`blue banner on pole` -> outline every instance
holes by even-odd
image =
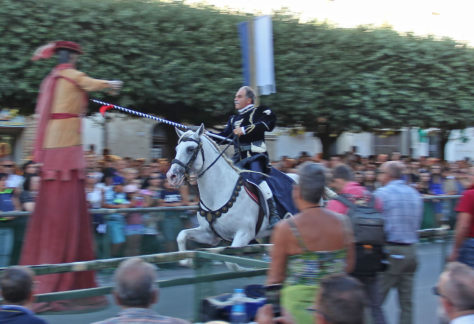
[[[249,22],[242,22],[238,24],[238,29],[240,38],[242,58],[243,85],[250,86],[250,82],[251,78],[250,72],[251,68],[250,69],[249,42],[249,32],[248,28]]]
[[[238,24],[238,28],[241,44],[243,77],[244,85],[250,85],[258,88],[258,94],[263,95],[267,95],[272,93],[276,93],[276,87],[274,69],[273,46],[273,41],[272,22],[270,16],[263,16],[253,19],[252,25],[248,22],[242,22]],[[252,68],[251,59],[254,63],[254,68]],[[251,85],[252,80],[257,84]]]

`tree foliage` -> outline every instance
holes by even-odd
[[[179,2],[162,2],[138,0],[21,0],[2,0],[0,23],[2,42],[0,49],[0,105],[18,107],[25,113],[32,113],[40,81],[55,64],[54,60],[30,62],[31,53],[39,46],[51,40],[65,39],[80,42],[86,53],[80,61],[80,69],[94,77],[123,80],[125,86],[119,98],[104,98],[115,103],[181,121],[197,123],[204,121],[207,126],[223,122],[232,110],[233,95],[242,82],[240,45],[237,32],[237,23],[251,18],[245,15],[223,13],[211,7],[190,8]],[[273,16],[275,68],[278,93],[261,98],[263,104],[269,105],[277,112],[280,125],[301,125],[321,136],[336,136],[345,131],[362,131],[405,126],[436,127],[454,129],[474,125],[474,81],[472,77],[474,68],[473,50],[450,39],[437,40],[430,37],[403,36],[387,28],[360,27],[353,29],[342,29],[315,22],[303,24],[284,13],[277,13]]]
[[[0,49],[3,60],[0,64],[2,78],[0,86],[0,98],[2,105],[18,105],[24,113],[32,112],[40,81],[55,64],[54,60],[31,62],[30,57],[36,48],[52,40],[65,39],[80,42],[86,54],[81,57],[79,68],[93,77],[108,79],[120,79],[124,81],[124,88],[119,98],[106,98],[125,106],[139,107],[143,111],[164,115],[170,118],[189,119],[195,122],[205,120],[212,124],[221,120],[231,109],[235,89],[241,85],[241,64],[239,40],[236,34],[237,22],[247,19],[243,16],[225,15],[211,8],[203,9],[189,8],[180,3],[168,3],[139,1],[91,0],[66,0],[59,2],[52,0],[25,1],[3,0],[0,24],[3,45]]]
[[[301,122],[309,128],[317,131],[320,123],[336,135],[344,131],[362,131],[380,128],[397,128],[404,126],[436,127],[444,124],[452,128],[461,128],[473,123],[473,111],[474,80],[471,76],[473,67],[473,50],[447,39],[441,41],[430,38],[420,38],[412,35],[402,36],[391,30],[362,27],[355,29],[332,29],[324,25],[300,25],[298,31],[289,25],[276,23],[275,51],[282,54],[276,57],[277,79],[285,79],[293,82],[278,82],[279,93],[271,98],[275,104],[284,102],[286,106],[291,106],[291,114],[287,115],[290,123]],[[289,47],[295,50],[285,52],[282,47]],[[279,69],[280,65],[286,65],[287,69]]]

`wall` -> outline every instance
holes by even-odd
[[[88,149],[89,144],[95,144],[95,152],[100,155],[105,144],[110,150],[111,154],[117,155],[122,157],[143,158],[150,159],[150,155],[152,142],[152,136],[153,128],[157,121],[141,118],[142,119],[128,117],[118,113],[108,113],[108,118],[106,129],[107,145],[104,139],[105,132],[103,124],[103,118],[99,113],[92,116],[85,118],[83,122],[83,139],[84,149]]]
[[[464,129],[463,135],[460,130],[455,130],[451,132],[450,141],[447,143],[445,151],[446,155],[445,156],[448,161],[454,161],[461,160],[467,157],[474,161],[474,127]],[[464,143],[461,139],[465,137],[468,140]]]
[[[342,154],[352,151],[352,147],[355,146],[356,148],[356,154],[363,156],[368,156],[374,154],[374,141],[372,133],[342,133],[336,142],[337,148],[337,153]]]
[[[157,122],[146,119],[136,119],[116,113],[108,113],[111,119],[108,124],[108,141],[112,154],[137,158],[141,157],[149,160],[151,153],[153,129]],[[319,139],[313,136],[311,132],[291,136],[288,128],[277,128],[272,132],[267,134],[267,148],[272,161],[278,160],[284,155],[291,157],[298,157],[302,151],[307,151],[311,156],[321,152],[322,147]],[[365,156],[375,154],[374,141],[374,135],[370,133],[343,133],[337,141],[337,151],[340,155],[349,150],[356,145],[358,154]],[[469,157],[474,161],[474,128],[465,129],[464,135],[468,138],[468,142],[463,143],[459,140],[460,132],[455,130],[452,135],[453,139],[446,145],[446,157],[449,162]],[[101,153],[104,139],[104,132],[102,124],[103,118],[100,114],[84,118],[83,131],[83,138],[84,148],[88,149],[88,144],[95,144],[97,153]],[[428,143],[420,141],[417,129],[402,129],[400,139],[400,150],[402,154],[408,154],[411,149],[413,157],[417,158],[423,155],[428,155]],[[25,131],[29,128],[25,126]]]
[[[0,127],[0,133],[4,135],[10,136],[13,138],[11,150],[11,153],[8,158],[14,160],[19,166],[32,158],[33,147],[36,130],[36,124],[33,116],[24,116],[24,127]]]
[[[295,158],[299,156],[301,152],[306,151],[312,156],[322,151],[322,148],[320,140],[314,136],[312,132],[306,132],[295,136],[289,135],[289,129],[285,128],[275,128],[275,130],[266,136],[267,147],[271,161],[280,160],[283,155]]]

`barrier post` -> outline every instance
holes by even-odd
[[[211,296],[215,294],[214,282],[199,282],[194,285],[194,319],[193,317],[194,322],[201,322],[201,303],[204,298]],[[201,258],[197,253],[193,259],[194,264],[193,264],[196,275],[199,276],[210,273],[211,269],[209,265],[212,261]]]

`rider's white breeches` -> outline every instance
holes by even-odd
[[[260,189],[265,199],[266,200],[267,200],[273,197],[272,191],[270,189],[266,181],[262,181],[258,186]]]

